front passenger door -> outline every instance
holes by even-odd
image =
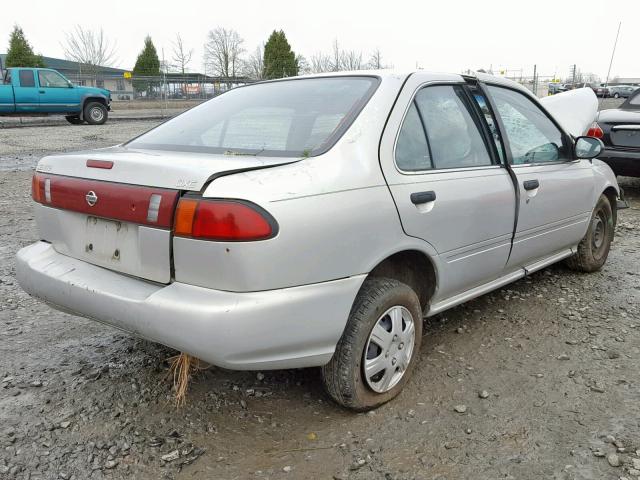
[[[75,112],[79,111],[80,103],[79,93],[78,89],[72,87],[66,79],[57,72],[50,70],[38,70],[39,94],[41,111],[52,113],[62,113]]]
[[[589,160],[574,160],[573,155],[573,140],[560,129],[542,109],[524,93],[505,87],[488,85],[487,89],[493,101],[503,128],[503,132],[509,152],[509,162],[517,180],[519,196],[519,210],[512,252],[507,266],[508,270],[518,266],[533,270],[533,264],[555,254],[567,253],[569,248],[578,244],[586,232],[593,206],[594,190],[593,172]]]

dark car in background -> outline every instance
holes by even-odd
[[[598,158],[607,163],[616,175],[640,177],[640,89],[636,89],[619,108],[604,110],[599,113],[594,124],[589,130],[588,135],[601,138],[605,145],[605,150]]]
[[[601,86],[591,86],[591,87],[596,95],[596,96],[604,98],[606,98],[610,96],[610,89],[609,87]]]

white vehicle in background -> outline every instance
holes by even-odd
[[[564,259],[576,270],[596,271],[605,263],[613,236],[620,190],[609,167],[594,159],[603,147],[597,138],[575,137],[526,90],[513,82],[487,75],[469,77],[420,71],[411,73],[383,72],[342,73],[271,81],[234,89],[173,119],[123,145],[107,149],[43,157],[32,183],[40,241],[17,252],[17,275],[22,288],[58,308],[101,321],[233,370],[321,367],[326,390],[339,404],[358,410],[372,409],[399,394],[420,355],[422,320]],[[596,112],[586,107],[578,123],[591,123]]]

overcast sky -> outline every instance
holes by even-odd
[[[91,1],[11,0],[2,2],[0,52],[6,51],[9,34],[14,24],[20,25],[37,53],[47,56],[64,58],[61,42],[75,24],[95,29],[103,28],[106,34],[117,43],[117,66],[131,70],[146,34],[150,34],[161,56],[162,48],[168,61],[171,56],[171,43],[177,31],[181,34],[186,45],[195,50],[189,71],[202,71],[203,45],[209,30],[218,26],[236,29],[245,42],[244,46],[249,52],[265,41],[273,29],[283,29],[295,51],[309,57],[319,51],[329,51],[336,37],[344,49],[362,50],[365,60],[373,49],[380,48],[384,61],[400,69],[420,68],[452,72],[482,68],[523,70],[523,75],[531,75],[536,63],[540,75],[568,75],[570,65],[575,63],[584,72],[593,72],[605,78],[619,20],[622,26],[611,75],[640,77],[640,0],[543,0],[539,1],[503,0],[420,0],[411,2],[399,0],[279,0],[179,1],[123,0]]]

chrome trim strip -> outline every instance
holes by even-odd
[[[525,270],[522,268],[518,268],[518,270],[494,280],[473,288],[449,298],[431,305],[429,310],[425,316],[431,316],[484,294],[508,284],[525,276]]]

